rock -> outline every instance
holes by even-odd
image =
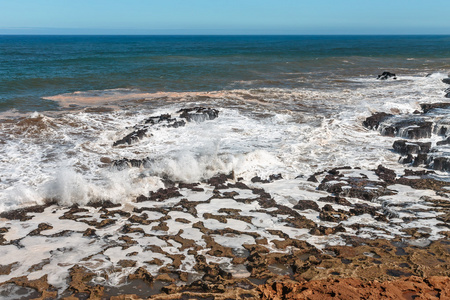
[[[450,78],[446,78],[442,79],[442,82],[448,84],[450,84]]]
[[[433,122],[427,121],[423,119],[412,118],[410,119],[402,120],[386,127],[384,129],[382,132],[383,135],[388,136],[399,136],[410,139],[416,139],[427,138],[431,137],[432,130],[433,126]]]
[[[378,112],[380,113],[376,113],[369,117],[363,122],[363,125],[367,128],[376,130],[377,129],[378,129],[380,123],[394,115],[390,114],[389,114],[382,112]]]
[[[318,205],[315,201],[309,200],[300,200],[293,208],[301,210],[311,209],[316,211],[320,211],[320,209]]]
[[[443,187],[448,186],[448,182],[436,180],[437,179],[429,178],[410,179],[408,178],[402,177],[396,180],[397,185],[398,184],[406,185],[415,189],[419,189],[423,190],[428,189],[430,190],[441,191]]]
[[[366,214],[375,215],[376,213],[376,208],[365,203],[361,204],[355,204],[355,206],[354,207],[350,209],[350,213],[356,215],[356,216]]]
[[[185,119],[189,122],[193,121],[198,122],[202,122],[206,120],[212,120],[218,117],[219,113],[219,111],[215,109],[200,107],[195,107],[193,108],[182,109],[177,112],[177,113],[181,113],[179,118],[183,118]]]
[[[418,154],[415,158],[413,164],[414,167],[416,167],[420,165],[425,165],[427,164],[428,156],[427,154]]]
[[[346,212],[342,210],[334,210],[334,209],[330,204],[326,204],[322,209],[322,210],[319,215],[319,218],[324,221],[333,222],[340,222],[348,219],[347,212]]]
[[[319,198],[318,201],[325,202],[342,205],[345,206],[351,206],[351,203],[347,200],[344,198],[336,196],[327,196],[325,197]]]
[[[377,79],[381,80],[385,80],[390,78],[395,79],[397,79],[396,75],[394,73],[386,72],[386,71],[384,72],[380,75],[378,75]]]
[[[146,134],[148,130],[147,128],[143,129],[136,130],[127,135],[123,138],[114,142],[113,145],[114,146],[123,145],[121,144],[126,144],[130,145],[135,142],[143,138]]]
[[[131,159],[123,158],[118,160],[113,160],[111,165],[115,168],[120,171],[125,169],[134,167],[139,168],[144,167],[142,168],[149,167],[152,161],[150,158],[138,159]]]
[[[169,127],[176,128],[185,126],[186,122],[200,122],[208,120],[212,120],[218,117],[219,111],[215,109],[200,107],[195,107],[193,108],[188,108],[182,109],[177,112],[180,115],[177,117],[184,120],[180,120],[175,117],[174,119],[170,114],[164,114],[157,116],[150,117],[144,120],[143,123],[134,126],[134,130],[123,138],[118,140],[113,143],[113,146],[117,146],[126,144],[130,145],[142,139],[146,136],[152,136],[148,132],[151,128],[156,126],[163,127]]]
[[[381,179],[387,183],[390,184],[394,183],[394,182],[396,178],[396,174],[393,170],[386,168],[381,165],[379,165],[375,171],[375,174]]]
[[[447,138],[447,139],[440,141],[439,140],[436,144],[437,146],[446,145],[450,144],[450,137]]]
[[[32,236],[38,235],[42,232],[40,231],[48,230],[53,228],[53,226],[47,223],[40,223],[38,226],[38,228],[30,232],[29,235]]]
[[[228,188],[228,186],[224,184],[230,179],[232,179],[234,178],[234,174],[232,171],[231,173],[227,175],[223,174],[218,175],[211,178],[207,181],[207,183],[213,186],[217,189],[224,189]]]
[[[35,205],[37,206],[32,206],[4,212],[0,213],[0,218],[5,218],[11,220],[15,220],[26,221],[31,219],[34,217],[26,215],[29,213],[42,213],[47,206],[48,208],[48,205]]]
[[[438,102],[440,103],[426,103],[420,104],[421,107],[423,112],[426,113],[433,109],[445,109],[450,108],[450,103],[442,102]]]
[[[431,165],[434,170],[445,171],[450,171],[450,157],[435,157],[432,162]]]
[[[398,140],[393,143],[393,147],[396,152],[402,155],[415,154],[425,154],[429,152],[431,147],[431,142],[426,143],[420,142],[409,142],[405,140]]]
[[[143,267],[139,267],[133,274],[128,275],[128,279],[131,280],[140,279],[148,283],[152,283],[154,280],[153,276],[144,268]]]
[[[307,181],[312,182],[313,182],[317,183],[318,181],[315,175],[311,175],[307,180]]]
[[[334,176],[329,175],[324,178],[320,184],[317,189],[326,191],[332,193],[336,196],[351,197],[357,198],[368,201],[371,201],[381,196],[386,195],[390,195],[394,193],[385,187],[386,183],[382,182],[378,182],[372,181],[362,178],[350,177],[344,180],[341,178]]]
[[[251,182],[256,183],[258,182],[263,183],[269,183],[274,181],[277,180],[283,179],[282,175],[280,174],[271,174],[268,179],[261,179],[261,177],[257,176],[253,177],[251,180]]]
[[[264,284],[258,287],[259,294],[259,298],[263,300],[274,299],[407,299],[405,295],[413,295],[410,299],[445,299],[450,297],[450,278],[445,276],[438,277],[422,278],[412,276],[391,281],[380,282],[377,280],[367,282],[358,278],[338,278],[331,276],[327,279],[298,282],[287,280]]]
[[[166,189],[160,188],[158,191],[154,192],[150,192],[150,196],[149,196],[148,200],[152,201],[156,201],[160,202],[171,198],[181,197],[183,196],[178,190],[178,188],[173,187],[171,188]]]

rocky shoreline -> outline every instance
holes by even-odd
[[[24,275],[15,277],[22,261],[0,266],[1,275],[11,277],[1,285],[14,285],[34,290],[33,296],[43,299],[56,297],[70,299],[74,297],[94,299],[117,296],[110,299],[130,299],[147,298],[150,294],[130,292],[138,288],[157,293],[150,297],[156,299],[207,298],[228,299],[251,298],[318,299],[325,295],[346,295],[357,289],[359,294],[374,297],[393,297],[398,294],[415,296],[432,295],[450,295],[447,283],[450,269],[449,210],[447,183],[407,170],[400,176],[380,165],[376,170],[369,171],[343,167],[316,174],[307,181],[324,196],[315,201],[300,200],[293,206],[278,204],[264,188],[277,182],[259,183],[258,187],[250,186],[233,178],[232,174],[215,177],[205,182],[193,184],[171,183],[164,189],[137,198],[133,208],[107,202],[64,208],[51,203],[0,214],[7,220],[1,230],[1,248],[26,249],[29,239],[42,237],[50,244],[62,237],[83,239],[90,246],[106,239],[96,253],[91,253],[75,264],[67,267],[67,289],[62,292],[47,282],[49,274],[31,281]],[[433,196],[422,196],[417,203],[404,202],[387,208],[377,198],[399,194],[399,185],[432,192]],[[293,230],[319,238],[338,235],[344,242],[320,248],[284,232]],[[53,249],[50,256],[29,268],[27,272],[37,272],[52,264],[54,252],[62,251],[66,256],[77,249]],[[111,270],[91,268],[95,261],[99,263],[108,251],[117,256]],[[118,274],[122,276],[119,282],[124,288],[116,291],[98,283]],[[282,227],[261,225],[257,232],[253,226],[267,218],[279,221]],[[385,229],[376,224],[347,221],[359,216],[386,224]],[[223,239],[236,239],[242,241],[242,250],[227,246]],[[424,221],[435,222],[438,232],[434,233],[419,224]],[[314,213],[319,216],[317,222],[305,217],[304,213]],[[202,200],[192,200],[206,193],[210,195]],[[373,232],[373,237],[363,238],[365,232]],[[142,243],[147,238],[155,239],[153,243]],[[64,221],[58,229],[56,220]],[[38,221],[41,215],[46,217],[44,222]],[[146,255],[154,259],[142,261]],[[438,234],[443,238],[429,239]],[[405,229],[402,224],[411,224]]]
[[[450,298],[450,182],[440,179],[439,172],[450,170],[450,157],[446,151],[450,121],[447,117],[450,103],[421,104],[422,111],[409,115],[396,115],[380,112],[367,118],[362,125],[383,135],[400,138],[394,141],[392,149],[401,156],[398,161],[408,166],[399,173],[380,164],[376,169],[368,170],[347,166],[335,167],[304,177],[285,179],[278,173],[265,178],[255,177],[247,181],[230,173],[191,183],[164,180],[164,187],[139,196],[132,203],[118,204],[106,200],[68,207],[60,206],[50,199],[46,204],[0,213],[0,254],[9,264],[0,264],[0,295],[14,294],[23,299],[281,299],[442,299]],[[178,127],[190,122],[211,121],[219,117],[219,110],[201,107],[178,110],[176,117],[165,114],[149,118],[130,129],[130,133],[114,142],[113,147],[126,147],[151,136],[151,132],[162,126]],[[123,157],[101,161],[113,168],[145,168],[152,163],[152,158],[134,159]],[[308,198],[297,199],[292,195],[300,189]],[[383,76],[388,79],[396,75],[388,72]],[[440,141],[428,139],[438,136]]]

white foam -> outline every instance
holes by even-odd
[[[428,77],[402,76],[396,81],[380,81],[373,78],[349,78],[349,84],[359,83],[348,88],[338,87],[326,90],[312,89],[277,89],[237,90],[203,93],[162,93],[148,94],[133,90],[115,90],[80,92],[56,96],[52,100],[67,101],[122,101],[120,110],[93,113],[81,110],[52,113],[36,113],[7,122],[0,122],[0,188],[0,207],[2,211],[23,205],[40,204],[50,197],[66,205],[106,199],[122,203],[131,202],[137,196],[164,187],[160,178],[194,182],[222,173],[234,172],[236,176],[249,180],[255,175],[265,178],[272,174],[281,173],[284,179],[292,179],[300,175],[307,176],[330,167],[347,165],[369,169],[382,165],[399,170],[398,155],[390,151],[393,140],[361,126],[362,121],[374,111],[391,111],[397,113],[410,113],[419,108],[419,103],[440,101],[445,84],[440,81],[446,75],[436,73]],[[220,108],[219,118],[201,123],[190,123],[180,128],[163,128],[151,131],[152,135],[130,146],[113,147],[112,143],[130,132],[132,126],[152,115],[172,113],[184,106],[201,105]],[[141,159],[149,157],[153,162],[145,169],[111,170],[101,159],[119,159],[123,157]],[[173,103],[151,102],[163,97],[173,97]],[[200,103],[195,100],[197,96],[208,96],[208,100]]]

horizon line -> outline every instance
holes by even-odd
[[[2,33],[0,30],[0,36],[450,36],[450,33],[446,34],[442,33],[266,33],[268,34],[260,33],[244,33],[240,34],[236,33],[175,33],[151,33],[145,34],[135,33],[137,34],[129,33]]]

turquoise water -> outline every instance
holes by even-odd
[[[33,111],[59,110],[58,104],[43,97],[73,92],[125,88],[149,92],[166,91],[219,91],[224,90],[274,87],[281,88],[315,87],[319,89],[330,88],[328,79],[352,76],[374,76],[385,70],[406,74],[443,71],[450,67],[450,36],[0,36],[0,111],[16,110],[24,112]]]

